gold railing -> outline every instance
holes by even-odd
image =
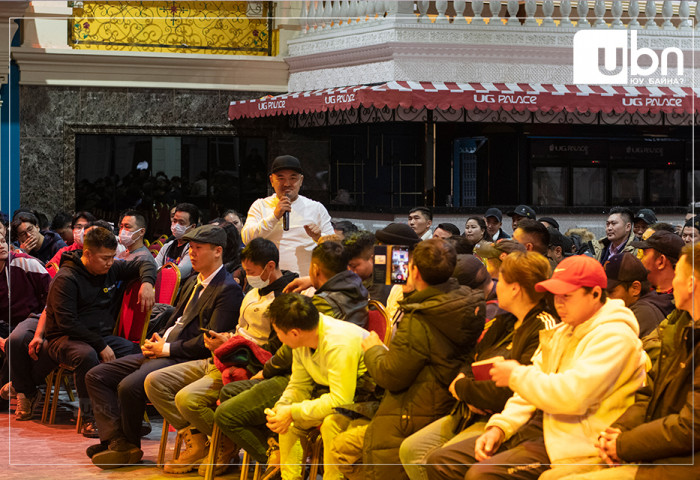
[[[70,45],[76,49],[218,54],[273,56],[278,52],[277,34],[273,29],[273,2],[220,1],[216,2],[202,1],[106,2],[86,1],[73,3],[73,17],[69,26]]]

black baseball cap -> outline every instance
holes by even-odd
[[[512,217],[515,215],[517,215],[535,220],[536,220],[536,212],[530,207],[526,205],[519,205],[507,213],[508,216]]]
[[[217,246],[226,247],[227,243],[227,236],[224,229],[216,225],[204,225],[193,230],[183,236],[183,240],[187,242],[206,243],[212,244]]]
[[[558,223],[554,218],[550,217],[540,217],[538,221],[541,222],[545,222],[556,229],[558,231],[560,227]]]
[[[564,254],[571,254],[572,249],[573,245],[573,241],[568,237],[563,234],[557,229],[552,227],[547,227],[550,237],[549,246],[555,247],[557,246],[561,247]]]
[[[392,223],[384,228],[375,232],[375,237],[379,242],[390,245],[405,245],[412,246],[420,242],[421,240],[412,228],[406,224],[402,223]]]
[[[487,210],[484,215],[484,218],[489,217],[495,217],[500,222],[502,222],[502,213],[500,209],[494,207],[487,209]]]
[[[634,217],[633,221],[641,220],[645,222],[647,225],[651,225],[657,223],[657,218],[654,212],[650,209],[640,209]]]
[[[684,225],[684,227],[693,227],[700,231],[700,216],[694,216],[686,221]]]
[[[682,248],[685,244],[681,237],[676,234],[663,230],[657,231],[644,241],[634,241],[629,244],[635,248],[646,249],[652,248],[666,256],[678,260],[680,257]]]
[[[618,284],[623,283],[637,281],[642,282],[647,280],[648,271],[637,257],[628,252],[613,255],[605,262],[604,267],[608,281],[607,289],[611,292]]]
[[[302,168],[300,162],[296,157],[289,155],[283,155],[275,158],[272,164],[271,173],[275,173],[278,171],[287,169],[296,171],[297,172],[303,174]]]

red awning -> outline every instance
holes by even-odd
[[[361,107],[396,108],[461,109],[535,111],[603,112],[608,113],[693,113],[697,110],[694,100],[700,93],[700,89],[671,86],[637,86],[559,85],[535,84],[407,82],[400,81],[371,86],[366,85],[283,94],[256,99],[231,102],[228,114],[229,120],[350,109]]]

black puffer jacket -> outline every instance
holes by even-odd
[[[382,346],[375,346],[365,352],[365,363],[374,381],[386,390],[377,412],[367,430],[363,447],[364,479],[390,478],[394,480],[407,477],[399,459],[399,447],[403,439],[435,420],[449,413],[455,401],[447,389],[472,350],[484,327],[485,307],[483,293],[458,284],[453,277],[448,282],[413,293],[399,303],[404,315],[388,350]]]
[[[326,314],[335,318],[350,322],[364,328],[368,320],[368,292],[361,280],[354,272],[347,270],[333,276],[322,285],[315,293],[313,301],[319,312]]]

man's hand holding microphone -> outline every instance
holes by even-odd
[[[277,219],[282,219],[283,223],[283,230],[288,231],[290,226],[289,217],[291,211],[291,207],[292,203],[290,199],[288,193],[283,196],[279,197],[279,201],[274,211],[274,214]]]

